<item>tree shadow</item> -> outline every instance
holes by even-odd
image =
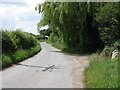
[[[65,53],[62,51],[49,51],[52,52],[61,53]]]
[[[56,65],[47,66],[49,67],[38,66],[32,65],[20,64],[15,64],[18,65],[28,67],[40,68],[44,68],[43,69],[42,71],[46,71],[49,70],[50,72],[54,69],[59,69],[54,66]]]
[[[46,67],[38,66],[32,65],[20,64],[15,64],[18,65],[27,67],[31,67],[42,68],[48,68]]]
[[[64,50],[66,51],[62,50],[64,51],[49,51],[52,52],[59,53],[64,55],[67,56],[89,56],[91,54],[88,53],[86,54],[78,52],[71,52]]]

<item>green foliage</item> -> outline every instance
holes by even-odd
[[[17,49],[16,48],[16,43],[15,42],[8,31],[2,31],[2,52],[7,52],[13,50]]]
[[[1,63],[3,69],[4,68],[9,66],[14,63],[12,61],[11,59],[8,55],[2,54],[2,65]]]
[[[21,31],[21,30],[18,30],[14,31],[10,31],[12,32],[6,31],[2,31],[2,47],[3,53],[12,51],[19,48],[24,49],[28,48],[33,47],[37,44],[37,39],[36,41],[35,37],[28,33],[24,32]]]
[[[40,51],[41,49],[40,44],[37,44],[37,45],[28,49],[18,49],[14,51],[8,53],[2,54],[2,64],[1,63],[0,65],[2,65],[2,69],[3,68],[7,68],[5,67],[11,66],[11,65],[21,61],[22,60],[26,59],[34,55]]]
[[[118,41],[116,41],[113,45],[114,47],[120,51],[120,40]]]
[[[55,34],[56,33],[51,33],[51,34],[48,40],[52,42],[57,42],[58,38]]]
[[[51,29],[42,29],[44,30],[40,30],[40,34],[42,34],[44,36],[50,36],[51,31],[52,33]]]
[[[42,39],[49,39],[46,37],[50,36],[51,32],[52,32],[51,29],[44,29],[39,31],[40,34],[39,38]]]
[[[59,2],[46,2],[40,6],[42,6],[42,12],[40,8],[39,12],[40,10],[42,14],[43,12],[43,19],[38,23],[38,27],[45,26],[43,25],[48,25],[53,29],[52,31],[55,35],[52,33],[51,37],[54,36],[59,37],[57,38],[62,37],[63,40],[66,45],[70,48],[77,49],[79,51],[92,52],[96,51],[98,48],[102,47],[100,39],[98,30],[97,29],[94,17],[95,15],[96,10],[95,9],[95,3],[88,3],[86,2],[82,3],[78,2],[74,3],[66,2],[63,3]],[[54,38],[57,42],[56,38],[53,37],[53,40]]]
[[[110,46],[117,41],[120,40],[120,30],[119,25],[120,27],[120,22],[119,17],[120,19],[119,13],[120,13],[119,9],[120,5],[118,2],[110,3],[111,2],[107,3],[104,5],[99,7],[98,12],[97,14],[96,12],[96,18],[98,25],[100,33],[101,38],[105,44],[106,45]]]
[[[66,47],[64,43],[57,42],[53,42],[53,41],[48,40],[46,41],[49,45],[50,44],[56,48],[62,50],[64,50]]]
[[[37,43],[36,39],[34,39],[36,38],[31,35],[27,33],[23,33],[22,31],[18,30],[17,30],[13,32],[15,34],[16,38],[16,40],[17,38],[19,42],[17,42],[18,47],[25,49],[28,48],[35,46]]]
[[[38,41],[40,42],[46,42],[47,40],[42,39],[40,40]]]
[[[55,36],[59,37],[63,37],[62,38],[64,42],[69,48],[73,48],[78,50],[79,51],[93,52],[100,48],[102,49],[104,46],[105,45],[111,46],[117,41],[119,41],[120,37],[120,8],[120,2],[100,2],[96,3],[88,2],[78,2],[74,3],[66,2],[46,2],[43,4],[37,6],[41,8],[39,9],[37,8],[38,11],[43,15],[43,19],[38,23],[38,27],[49,25],[49,27],[52,27],[52,32],[54,32]],[[103,41],[104,43],[104,44],[101,42]],[[100,32],[100,36],[99,34]],[[54,36],[53,34],[52,36]]]
[[[0,66],[1,64],[3,68],[7,67],[13,64],[14,63],[16,63],[33,55],[37,52],[41,50],[41,48],[39,44],[37,42],[37,40],[36,40],[34,35],[32,34],[26,33],[28,32],[22,32],[21,30],[17,30],[15,31],[1,31],[2,33],[2,53],[3,51],[2,58],[2,62],[0,62]]]
[[[89,61],[90,59],[90,63],[89,68],[88,66],[85,70],[85,82],[86,88],[118,88],[119,85],[118,80],[119,82],[118,75],[118,64],[120,60],[120,55],[116,58],[111,60],[108,58],[102,56],[100,55],[94,54],[90,56]]]

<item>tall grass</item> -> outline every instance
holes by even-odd
[[[101,55],[100,55],[95,54],[91,55],[89,59],[90,59],[90,63],[89,68],[88,66],[85,70],[85,82],[86,88],[118,88],[119,84],[118,80],[119,82],[118,71],[119,67],[118,63],[120,60],[120,55],[115,59],[112,60],[104,57]]]

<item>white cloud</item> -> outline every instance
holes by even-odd
[[[31,6],[35,6],[40,3],[42,3],[46,0],[22,0],[25,2],[29,5]]]
[[[2,4],[0,0],[0,28],[4,29],[8,29],[8,30],[12,29],[19,28],[23,29],[23,31],[26,31],[31,33],[38,34],[37,31],[37,23],[40,19],[40,14],[37,13],[37,11],[35,11],[35,7],[39,2],[43,2],[43,0],[14,0],[16,1],[12,0],[11,1],[12,2],[13,1],[16,3],[9,3],[11,2],[10,1],[9,0],[4,0],[4,4],[3,2]],[[9,1],[10,2],[8,2],[6,1]],[[20,3],[21,2],[23,3]]]
[[[13,8],[14,10],[14,8],[9,7],[9,8],[5,5],[1,5],[0,3],[0,11],[1,9],[0,14],[0,29],[1,27],[7,29],[4,27],[11,28],[15,27],[16,22],[15,24],[16,21],[16,18],[14,12]],[[11,11],[8,9],[11,8]]]
[[[28,21],[24,21],[22,22],[21,22],[18,24],[16,26],[17,29],[22,29],[23,31],[35,34],[39,33],[37,31],[36,21],[26,22]]]

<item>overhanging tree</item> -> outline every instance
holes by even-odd
[[[43,13],[43,18],[38,24],[38,26],[43,26],[47,24],[49,27],[53,27],[58,28],[53,31],[58,32],[59,35],[62,36],[63,39],[65,44],[70,48],[72,48],[80,51],[89,52],[93,52],[97,50],[97,49],[101,47],[101,43],[98,30],[97,27],[95,19],[94,20],[96,9],[95,7],[96,3],[84,2],[76,2],[72,3],[68,2],[45,2],[41,7],[42,7],[42,11],[40,8],[39,11],[41,10],[41,13]]]

